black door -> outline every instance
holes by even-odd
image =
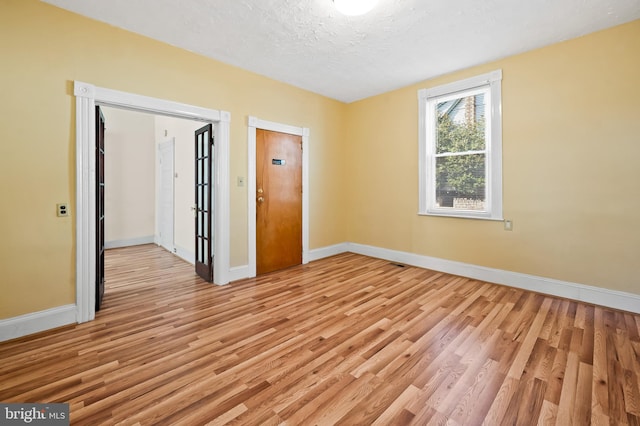
[[[195,263],[196,273],[208,282],[213,282],[213,259],[214,255],[212,251],[214,234],[212,227],[213,204],[212,200],[213,174],[213,149],[214,143],[211,123],[195,132]]]
[[[95,310],[99,311],[104,295],[104,254],[105,248],[104,241],[105,235],[104,231],[105,211],[105,188],[104,163],[105,151],[104,138],[105,120],[99,106],[96,106],[95,114],[96,132],[96,230],[96,279]]]

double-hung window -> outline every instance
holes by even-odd
[[[419,214],[502,220],[502,193],[501,70],[497,70],[486,74],[432,88],[419,90]]]

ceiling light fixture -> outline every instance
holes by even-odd
[[[378,0],[333,0],[335,6],[338,11],[345,15],[352,16],[362,15],[372,10],[376,4]]]

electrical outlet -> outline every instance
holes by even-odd
[[[68,210],[68,205],[65,203],[61,203],[56,205],[57,215],[59,217],[67,217],[69,213]]]
[[[513,229],[513,222],[510,220],[504,220],[504,230],[507,231],[512,231]]]

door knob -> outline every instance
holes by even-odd
[[[260,203],[264,202],[264,197],[259,197],[258,196],[257,201]]]
[[[263,193],[263,189],[261,188],[260,187],[257,191],[258,194],[262,194]]]

